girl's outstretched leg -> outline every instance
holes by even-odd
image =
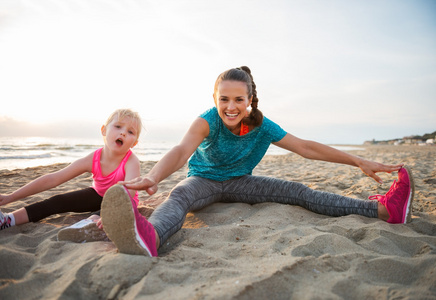
[[[145,219],[139,212],[134,201],[125,187],[118,185],[113,185],[105,194],[101,207],[101,214],[103,229],[109,238],[117,247],[119,252],[127,254],[158,256],[157,249],[158,242],[156,238],[157,234],[152,224]]]
[[[32,222],[36,222],[49,216],[56,214],[71,212],[90,212],[99,210],[102,202],[102,198],[92,187],[56,195],[47,199],[25,206],[28,217],[28,221]]]
[[[29,218],[27,212],[25,208],[21,208],[13,212],[8,213],[4,213],[0,211],[0,230],[1,230],[14,226],[24,224],[29,222]]]
[[[3,213],[0,209],[0,230],[6,229],[11,227],[14,226],[15,226],[15,218],[13,214],[14,213]]]

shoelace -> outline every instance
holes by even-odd
[[[397,183],[399,183],[395,180],[391,186],[388,192],[384,195],[377,194],[375,195],[369,196],[368,199],[372,200],[376,200],[380,202],[385,205],[386,199],[386,197],[389,197],[397,188]]]

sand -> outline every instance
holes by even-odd
[[[197,212],[189,214],[183,228],[160,249],[158,258],[120,254],[110,241],[75,243],[57,240],[57,234],[60,229],[89,216],[90,214],[60,214],[41,221],[11,228],[0,232],[0,299],[272,299],[436,299],[436,147],[400,146],[369,146],[350,153],[385,163],[405,163],[411,167],[414,173],[416,188],[412,222],[405,225],[392,225],[379,220],[353,215],[335,218],[316,214],[299,207],[268,203],[255,205],[218,203]],[[301,182],[315,189],[363,198],[373,194],[386,192],[397,174],[381,174],[385,183],[381,185],[362,174],[359,169],[348,166],[307,160],[293,154],[281,156],[267,156],[254,171],[254,175],[263,175]],[[65,165],[60,164],[48,166],[0,172],[0,193],[8,193],[40,175],[57,170]],[[141,191],[141,211],[147,215],[163,200],[173,186],[186,176],[186,168],[182,168],[161,184],[157,195],[150,197]],[[90,186],[91,176],[83,175],[57,188],[2,207],[7,212],[55,194]],[[152,167],[155,162],[142,162],[143,174]]]

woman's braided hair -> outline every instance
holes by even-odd
[[[253,76],[251,74],[251,70],[246,66],[242,66],[242,67],[230,69],[220,74],[217,79],[215,84],[214,91],[214,95],[217,93],[218,86],[221,82],[226,80],[233,81],[238,81],[243,82],[247,84],[248,97],[253,96],[251,106],[251,111],[248,117],[244,119],[244,122],[249,125],[256,127],[261,125],[263,120],[263,116],[262,112],[258,108],[258,101],[259,101],[257,96],[256,85],[253,80]]]

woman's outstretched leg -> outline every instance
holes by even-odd
[[[220,201],[220,198],[222,183],[199,177],[193,176],[185,179],[178,184],[176,186],[171,192],[168,197],[152,214],[149,219],[149,222],[152,223],[159,237],[161,245],[181,228],[188,212],[201,209],[213,203]]]
[[[140,214],[133,200],[124,187],[120,185],[116,185],[110,188],[105,195],[101,207],[101,214],[103,229],[116,246],[121,253],[134,254],[140,254],[152,256],[157,256],[157,250],[169,237],[180,229],[188,212],[200,209],[218,200],[219,196],[221,183],[197,177],[189,177],[178,184],[172,191],[169,196],[153,213],[148,220]]]
[[[126,188],[120,185],[115,185],[108,189],[103,199],[101,207],[101,217],[104,230],[109,238],[117,247],[121,253],[141,255],[157,256],[156,237],[156,233],[152,225],[140,214],[134,201]]]
[[[298,205],[314,212],[330,216],[342,216],[352,214],[356,214],[374,218],[378,217],[381,219],[390,223],[406,223],[411,221],[411,209],[414,196],[414,183],[411,170],[407,167],[403,167],[398,172],[398,180],[393,183],[389,191],[384,195],[375,195],[370,197],[370,200],[362,200],[343,196],[331,193],[313,190],[302,184],[298,183],[274,178],[257,176],[245,176],[224,182],[223,191],[223,201],[230,202],[243,202],[252,204],[266,202],[271,202]]]
[[[356,214],[374,218],[378,216],[378,206],[377,201],[361,200],[331,193],[314,190],[300,183],[268,177],[247,175],[240,178],[231,180],[224,182],[223,197],[223,202],[243,202],[253,204],[267,202],[272,202],[286,204],[297,205],[316,213],[331,216],[342,216],[352,214]]]

